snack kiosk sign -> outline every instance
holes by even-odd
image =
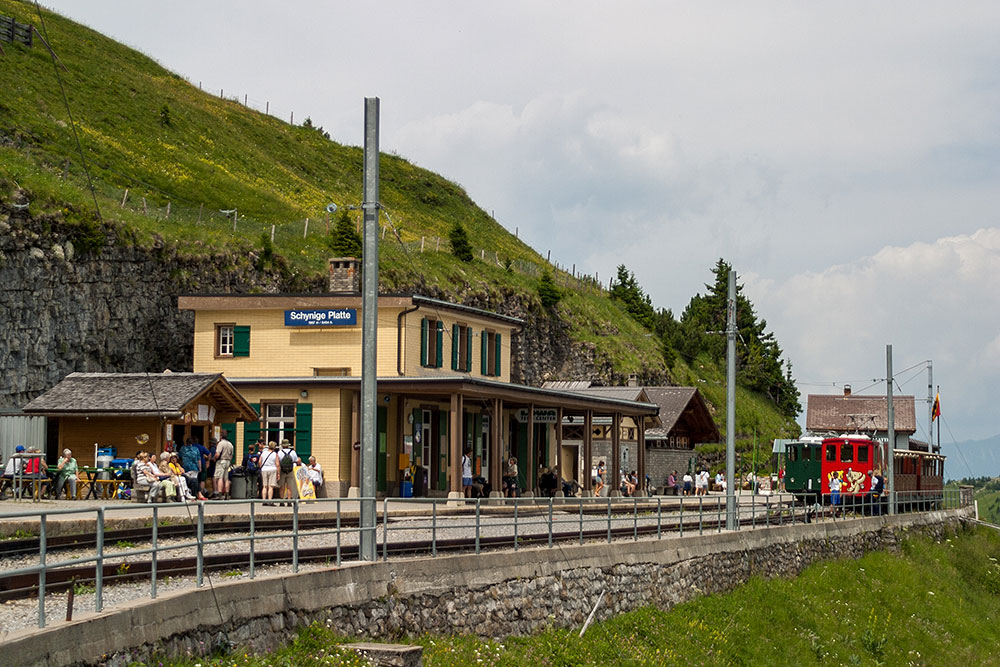
[[[285,310],[285,326],[300,327],[331,326],[352,326],[357,325],[357,309],[331,309],[327,310]]]

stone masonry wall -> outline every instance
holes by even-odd
[[[603,589],[607,591],[595,619],[600,620],[650,604],[665,609],[698,596],[728,591],[755,575],[767,577],[794,575],[813,562],[830,558],[856,558],[875,550],[897,551],[904,533],[920,532],[939,539],[958,530],[969,509],[789,526],[701,536],[536,549],[366,564],[245,582],[234,582],[165,597],[49,629],[20,632],[0,646],[24,657],[26,665],[89,664],[126,665],[133,661],[150,662],[157,656],[198,656],[218,648],[264,651],[287,639],[289,630],[317,622],[346,635],[385,639],[426,632],[500,637],[529,634],[547,626],[580,627]]]

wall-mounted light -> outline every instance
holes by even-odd
[[[308,398],[308,390],[304,389],[300,391],[300,395],[302,399]]]

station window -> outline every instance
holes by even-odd
[[[215,329],[215,351],[217,357],[249,357],[250,341],[250,327],[231,324],[216,324]]]
[[[434,368],[440,368],[442,364],[443,332],[443,322],[434,318],[425,317],[421,321],[421,365],[425,367]]]
[[[263,406],[262,414],[263,418],[263,431],[261,435],[267,442],[273,441],[280,444],[283,439],[288,439],[294,446],[295,440],[295,419],[296,403],[268,403]]]
[[[481,372],[483,375],[496,377],[501,375],[501,367],[502,337],[500,333],[487,330],[483,330],[481,334],[482,339],[481,352]]]
[[[452,359],[451,364],[452,370],[467,372],[472,371],[472,336],[473,332],[470,326],[462,324],[452,324]]]
[[[846,443],[846,442],[841,445],[841,454],[840,461],[844,463],[849,463],[853,462],[854,456],[854,445],[851,443]]]

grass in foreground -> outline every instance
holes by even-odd
[[[794,579],[753,580],[729,594],[704,597],[665,612],[650,607],[592,626],[581,640],[577,629],[551,629],[533,636],[495,641],[469,637],[424,636],[402,640],[424,646],[424,664],[430,667],[489,664],[534,667],[542,665],[829,665],[970,665],[997,664],[996,648],[1000,641],[1000,534],[979,527],[938,543],[919,536],[906,540],[901,556],[875,552],[859,560],[841,560],[814,565]],[[344,639],[317,625],[301,632],[293,644],[273,654],[257,657],[242,654],[174,664],[211,666],[236,665],[363,665],[336,648]]]

